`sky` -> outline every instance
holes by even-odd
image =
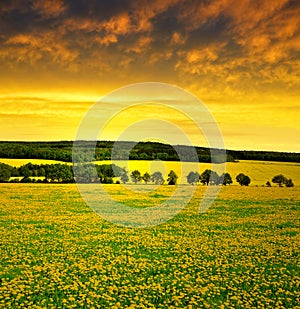
[[[226,148],[230,149],[265,150],[300,152],[300,2],[296,0],[157,0],[150,1],[140,0],[105,1],[64,0],[0,0],[0,140],[73,140],[82,119],[94,103],[118,88],[137,83],[156,82],[175,85],[194,95],[206,105],[220,127]],[[140,114],[160,118],[164,113],[148,102],[141,112],[124,112],[106,132],[102,139],[115,140],[127,128],[139,121]],[[202,146],[199,130],[193,129],[191,123],[176,111],[169,110],[165,113],[166,120],[179,126],[195,144]],[[135,140],[134,130],[129,130],[128,139]],[[190,115],[197,106],[189,104]],[[107,110],[116,103],[107,101]],[[102,115],[105,119],[106,110],[105,106]],[[165,93],[164,103],[169,99]]]

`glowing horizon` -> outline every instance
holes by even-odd
[[[0,140],[37,141],[73,140],[80,121],[91,106],[101,98],[117,88],[131,84],[149,81],[167,83],[183,88],[196,96],[209,108],[222,130],[226,148],[236,150],[262,150],[300,152],[300,128],[299,124],[300,108],[300,26],[300,3],[286,0],[280,1],[263,0],[258,3],[248,0],[236,2],[231,0],[197,1],[186,1],[174,0],[146,2],[128,1],[124,2],[84,1],[43,0],[27,2],[7,1],[0,4],[0,42],[1,86],[0,91],[1,123]],[[193,131],[188,123],[175,113],[170,113],[169,118],[186,130],[195,145],[202,146],[198,131]],[[112,128],[106,132],[105,140],[114,140],[118,131]],[[125,127],[128,119],[118,118],[118,125]]]

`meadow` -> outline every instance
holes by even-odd
[[[243,187],[237,186],[223,187],[217,199],[205,214],[199,214],[197,210],[205,188],[200,185],[187,207],[170,221],[154,227],[141,229],[124,228],[105,221],[96,214],[85,204],[74,185],[20,184],[1,184],[0,227],[1,238],[0,253],[0,308],[195,308],[300,308],[299,275],[300,188],[258,187]],[[120,185],[106,185],[106,190],[123,202],[136,207],[144,207],[143,203]],[[173,193],[173,186],[160,186],[153,194],[147,193],[146,199],[150,207],[166,199]],[[135,190],[143,194],[145,186],[136,186]]]

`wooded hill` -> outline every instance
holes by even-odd
[[[95,150],[96,160],[107,160],[111,159],[112,148],[117,149],[114,158],[118,160],[124,160],[128,158],[126,150],[132,149],[129,156],[129,160],[150,160],[159,159],[165,161],[179,161],[179,157],[176,151],[171,145],[155,142],[140,142],[136,144],[135,142],[116,142],[116,146],[113,141],[98,141]],[[42,142],[16,142],[0,141],[0,158],[48,159],[68,162],[72,162],[72,153],[73,141]],[[275,152],[271,151],[246,151],[226,150],[226,161],[230,162],[238,160],[255,160],[270,161],[293,162],[300,162],[300,153]],[[196,161],[192,155],[191,146],[176,145],[175,148],[180,151],[182,161]],[[209,148],[201,147],[195,147],[199,162],[210,162],[211,158]],[[92,142],[82,142],[79,145],[76,141],[78,147],[91,148],[93,144]]]

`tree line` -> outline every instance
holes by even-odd
[[[17,168],[0,162],[0,182],[8,182],[11,177],[22,177],[21,181],[17,179],[12,179],[11,182],[26,182],[65,183],[71,183],[75,182],[74,171],[72,165],[62,164],[36,164],[28,163]],[[113,178],[120,176],[123,169],[113,164],[106,164],[100,165],[89,164],[85,165],[77,166],[74,167],[77,177],[76,181],[81,182],[93,182],[97,179],[103,183],[113,183]],[[36,179],[31,177],[40,177],[40,179]]]
[[[131,142],[123,142],[103,141],[91,142],[84,141],[80,142],[75,142],[79,152],[74,154],[80,162],[90,162],[94,160],[110,160],[112,155],[112,150],[114,147],[114,159],[119,160],[151,160],[158,159],[164,161],[180,161],[193,162],[196,160],[200,162],[211,162],[211,156],[210,149],[205,147],[195,147],[197,158],[194,158],[191,150],[192,146],[178,145],[174,146],[156,142],[141,142],[137,143]],[[46,159],[56,160],[66,162],[72,162],[73,141],[45,142],[8,142],[0,141],[0,158]],[[243,151],[227,150],[225,154],[224,150],[220,150],[220,161],[223,162],[224,154],[227,162],[242,160],[282,161],[283,162],[300,162],[300,153],[273,152],[269,151]],[[90,154],[84,150],[90,149],[92,153]],[[217,155],[215,160],[219,160]],[[90,160],[92,155],[93,160]]]
[[[73,166],[65,164],[36,164],[28,163],[17,168],[0,162],[0,182],[24,182],[67,183],[74,183],[75,181],[79,183],[95,183],[100,182],[104,184],[122,183],[124,184],[130,181],[135,184],[143,182],[147,184],[151,182],[155,184],[164,184],[173,185],[177,184],[178,176],[173,169],[170,171],[165,181],[161,172],[157,171],[151,174],[147,172],[143,174],[138,170],[134,170],[130,173],[125,169],[113,164],[105,164],[99,165],[91,163],[83,164],[76,164]],[[189,184],[194,185],[199,183],[203,185],[229,185],[233,183],[231,175],[227,172],[220,175],[216,172],[207,168],[202,174],[197,171],[190,171],[186,177]],[[273,177],[272,182],[279,186],[294,187],[293,181],[280,174]],[[250,177],[240,172],[236,177],[236,181],[242,186],[248,186],[251,182]],[[266,186],[271,187],[270,181],[267,181]],[[22,179],[17,178],[9,179],[12,177],[22,177]],[[33,177],[40,177],[39,179],[31,178]],[[119,179],[114,182],[115,178]]]

